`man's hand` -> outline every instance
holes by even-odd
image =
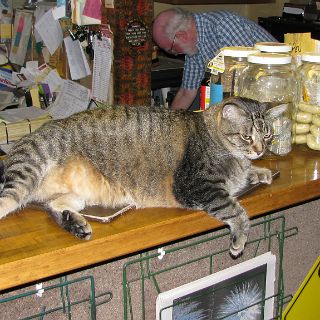
[[[171,105],[171,108],[176,110],[178,109],[187,110],[191,105],[195,98],[197,94],[198,89],[188,89],[180,88],[177,93]]]

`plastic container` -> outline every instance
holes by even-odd
[[[239,82],[240,96],[246,97],[257,100],[261,102],[270,102],[272,106],[283,104],[288,104],[288,111],[273,122],[273,131],[274,137],[269,147],[270,152],[266,154],[267,157],[270,153],[276,155],[286,155],[292,150],[292,136],[291,132],[292,128],[293,106],[293,102],[295,97],[296,87],[296,81],[294,72],[291,65],[292,57],[287,54],[265,53],[258,53],[248,56],[248,66],[243,72]]]
[[[297,73],[298,86],[295,107],[293,131],[293,142],[297,144],[302,144],[307,145],[309,149],[320,151],[320,53],[304,53],[301,58],[302,63],[300,67],[298,68]]]
[[[231,96],[235,96],[239,95],[238,81],[243,71],[248,65],[248,59],[247,59],[250,54],[258,53],[260,51],[251,47],[238,46],[233,47],[224,47],[222,50],[224,57],[224,61],[225,69],[221,76],[221,83],[223,86],[223,97],[225,98]]]
[[[292,46],[288,44],[284,43],[274,42],[259,42],[254,45],[254,48],[258,49],[260,52],[271,53],[285,53],[290,54],[292,50]]]

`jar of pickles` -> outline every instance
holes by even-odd
[[[320,53],[303,53],[301,59],[302,63],[297,72],[297,77],[298,83],[297,96],[295,106],[293,133],[293,142],[297,144],[304,144],[313,150],[320,150]]]
[[[269,148],[269,154],[280,155],[286,155],[291,151],[292,137],[291,131],[292,129],[292,117],[293,105],[296,89],[296,81],[294,76],[294,72],[291,66],[291,55],[286,54],[268,53],[257,53],[248,56],[248,66],[243,72],[239,82],[240,97],[241,96],[257,100],[261,102],[270,102],[272,106],[283,104],[288,104],[287,112],[275,119],[273,123],[273,132],[274,136]]]

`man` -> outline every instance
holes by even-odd
[[[197,91],[204,76],[207,64],[219,51],[222,47],[229,46],[253,46],[256,42],[267,41],[277,41],[274,37],[256,23],[233,12],[223,11],[216,11],[204,13],[193,13],[177,8],[171,8],[160,13],[155,19],[153,25],[153,39],[159,46],[167,52],[174,55],[185,54],[185,60],[182,84],[171,105],[172,109],[188,109],[197,95]]]

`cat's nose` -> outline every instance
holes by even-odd
[[[260,143],[256,143],[252,146],[252,150],[258,155],[262,154],[263,152],[263,145]]]

